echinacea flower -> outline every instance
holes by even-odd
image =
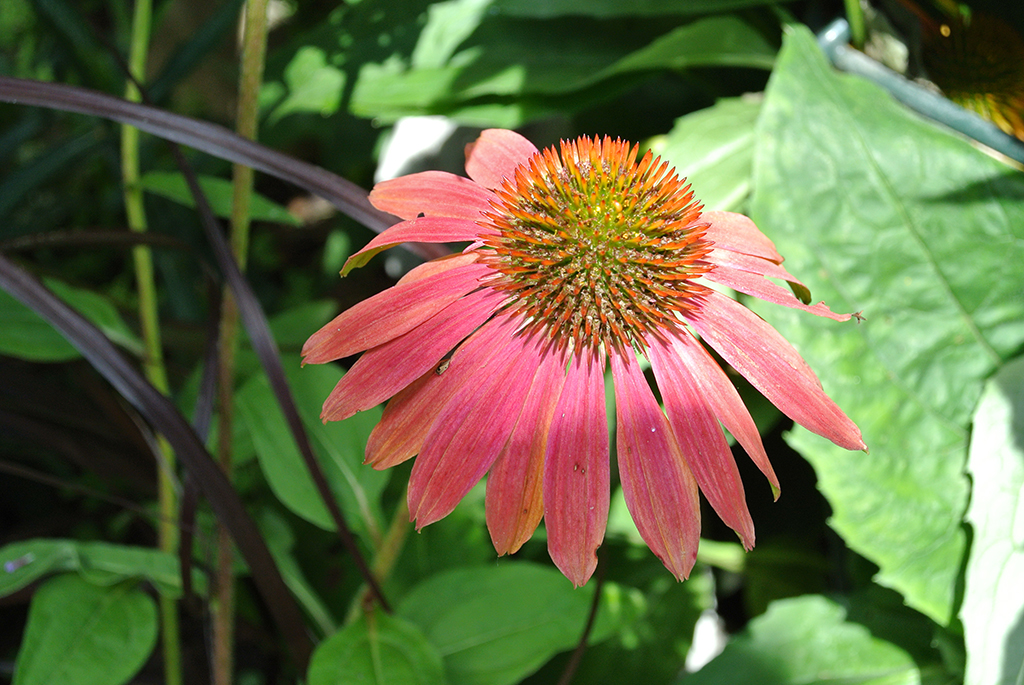
[[[850,318],[809,302],[808,290],[781,266],[782,256],[746,216],[704,211],[670,165],[619,140],[582,138],[540,151],[514,131],[491,129],[467,148],[467,178],[433,170],[382,182],[369,194],[372,204],[405,220],[380,234],[347,262],[343,274],[382,250],[404,242],[469,242],[462,252],[416,266],[394,286],[348,309],[311,337],[303,349],[305,363],[323,363],[363,352],[326,400],[321,418],[338,421],[391,398],[367,445],[366,462],[379,470],[415,457],[408,490],[409,514],[419,528],[443,518],[486,473],[486,522],[498,555],[516,552],[544,518],[551,559],[575,585],[583,585],[593,573],[605,531],[610,500],[609,447],[604,372],[610,364],[616,403],[617,462],[625,501],[644,541],[678,579],[687,577],[695,561],[700,529],[699,489],[748,550],[754,545],[754,530],[738,471],[721,427],[733,435],[778,492],[779,485],[752,420],[732,383],[693,332],[793,420],[847,449],[865,449],[858,428],[826,394],[799,354],[768,324],[740,304],[710,287],[711,283],[842,322]],[[645,376],[639,357],[649,360],[665,406],[662,410]],[[768,278],[789,282],[797,296]]]

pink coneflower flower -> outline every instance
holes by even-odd
[[[725,373],[695,337],[694,332],[794,421],[848,449],[865,449],[858,428],[826,394],[799,354],[768,324],[740,304],[710,287],[712,283],[841,322],[850,319],[820,304],[809,306],[809,291],[781,266],[782,256],[747,217],[725,212],[702,212],[685,182],[650,152],[637,162],[638,148],[618,140],[583,138],[541,151],[516,132],[493,129],[467,148],[467,178],[433,170],[379,183],[369,196],[372,204],[405,220],[380,234],[347,262],[344,273],[386,248],[405,242],[469,242],[461,253],[428,262],[410,271],[394,286],[346,310],[309,339],[303,350],[305,362],[322,363],[364,352],[326,400],[321,418],[338,421],[391,398],[367,445],[366,463],[382,470],[416,456],[408,491],[409,510],[418,528],[442,519],[486,473],[486,522],[498,555],[516,552],[545,518],[550,558],[575,586],[584,584],[593,573],[605,531],[610,498],[609,447],[605,397],[605,368],[611,366],[616,402],[617,461],[626,503],[644,541],[678,579],[687,577],[695,561],[700,529],[698,489],[749,550],[755,536],[738,471],[721,427],[729,430],[778,492],[778,483],[752,420]],[[664,403],[663,412],[644,374],[640,358],[649,360]],[[768,278],[789,282],[799,298]]]

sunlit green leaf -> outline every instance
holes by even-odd
[[[984,380],[1024,344],[1024,177],[970,146],[967,142],[901,108],[884,91],[858,78],[834,73],[808,30],[796,27],[788,37],[767,92],[758,131],[752,216],[786,258],[786,266],[836,311],[863,311],[866,321],[841,324],[784,308],[755,303],[755,308],[799,348],[831,396],[861,426],[870,454],[844,451],[800,429],[788,439],[815,467],[821,489],[835,511],[831,523],[849,546],[880,566],[877,581],[902,593],[910,605],[945,625],[953,616],[956,581],[966,546],[961,522],[969,488],[963,473],[969,423]]]
[[[679,118],[671,131],[657,142],[655,151],[676,166],[677,172],[691,183],[694,194],[708,209],[735,211],[744,203],[750,191],[753,171],[753,154],[755,142],[755,125],[761,106],[760,98],[725,98],[709,108]]]
[[[738,16],[728,15],[699,18],[686,24],[677,20],[667,23],[650,20],[625,31],[619,22],[588,17],[560,17],[541,21],[482,11],[481,0],[454,0],[434,7],[411,58],[395,54],[363,64],[353,90],[351,108],[355,114],[393,120],[405,115],[439,113],[464,115],[466,107],[492,108],[501,118],[513,115],[507,107],[519,108],[523,116],[545,98],[583,92],[627,74],[675,70],[701,66],[743,66],[770,69],[776,50],[771,41]],[[510,103],[476,102],[497,96],[516,98]],[[580,101],[580,107],[593,97],[592,93]]]
[[[415,623],[442,653],[451,685],[508,685],[519,681],[557,653],[571,648],[579,639],[588,616],[593,595],[593,586],[576,589],[559,573],[552,568],[521,562],[492,566],[460,569],[439,574],[423,582],[404,597],[397,611],[398,615]],[[591,639],[596,642],[606,638],[631,611],[632,600],[616,587],[607,590]]]
[[[345,82],[345,73],[328,62],[324,50],[311,46],[303,46],[296,54],[285,71],[284,78],[288,88],[288,95],[274,110],[271,116],[272,122],[294,112],[310,112],[326,116],[334,113],[339,107]]]
[[[139,179],[139,185],[145,190],[188,207],[195,207],[194,200],[183,176],[177,173],[152,171],[145,174]],[[226,179],[208,176],[199,176],[199,184],[216,215],[223,218],[231,217],[233,190],[232,182]],[[298,226],[301,222],[284,208],[258,193],[254,193],[250,200],[250,217],[255,220],[266,221]]]
[[[975,413],[967,467],[973,482],[972,495],[966,518],[974,530],[966,570],[964,599],[961,611],[967,650],[966,682],[970,685],[1013,685],[1020,682],[1024,668],[1024,516],[1024,357],[1005,365],[987,384]]]
[[[687,675],[684,681],[687,685],[733,685],[737,683],[755,683],[763,685],[916,685],[922,680],[914,661],[906,652],[892,644],[876,638],[863,626],[845,620],[846,614],[842,607],[821,596],[809,595],[774,602],[765,614],[753,620],[744,632],[729,643],[721,654],[696,673]]]
[[[417,627],[405,620],[379,612],[368,617],[364,616],[322,642],[314,653],[309,669],[307,681],[309,685],[442,685],[445,681],[442,660],[435,647],[427,641]]]
[[[132,582],[107,586],[92,585],[74,574],[65,574],[50,580],[41,586],[33,596],[24,636],[15,666],[13,685],[118,685],[128,681],[145,662],[155,645],[157,634],[157,616],[155,602]]]

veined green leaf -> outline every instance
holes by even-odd
[[[786,257],[786,266],[835,310],[862,311],[866,321],[841,324],[757,301],[753,306],[800,350],[829,393],[860,427],[871,453],[847,452],[803,430],[794,431],[788,441],[812,463],[834,514],[830,522],[850,547],[880,566],[877,581],[902,593],[910,605],[945,625],[953,618],[956,582],[966,545],[962,522],[969,487],[963,473],[971,415],[984,381],[1024,343],[1024,176],[978,151],[962,139],[906,111],[879,88],[856,77],[837,75],[824,59],[808,29],[796,28],[789,34],[768,88],[759,124],[752,217]]]
[[[49,580],[37,590],[33,597],[23,640],[15,666],[13,685],[118,685],[128,681],[145,662],[155,645],[157,634],[156,603],[132,582],[106,586],[92,585],[75,574],[65,574]]]
[[[578,641],[586,621],[593,595],[592,587],[576,589],[555,569],[523,562],[516,562],[495,566],[465,568],[438,574],[415,587],[403,600],[397,610],[398,615],[416,624],[444,656],[448,677],[453,685],[507,685],[518,682],[557,653],[571,648]],[[604,602],[591,637],[594,642],[604,639],[631,613],[631,601],[615,586],[606,586],[609,601]]]
[[[445,681],[442,660],[435,647],[428,642],[416,626],[405,620],[379,612],[364,616],[322,642],[315,652],[310,664],[307,681],[309,685],[442,685]]]

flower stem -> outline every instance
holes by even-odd
[[[148,246],[138,246],[132,249],[139,303],[139,314],[145,352],[143,363],[145,375],[155,388],[166,396],[170,390],[163,358],[152,254]],[[127,219],[130,229],[137,232],[146,232],[147,224],[142,191],[138,184],[140,172],[139,157],[139,130],[130,126],[121,126],[121,159],[124,188],[123,192]],[[174,484],[175,456],[167,441],[160,436],[158,443],[161,458],[157,469],[160,518],[158,529],[159,549],[173,555],[177,551],[178,535],[175,527],[177,504]],[[160,601],[161,627],[165,682],[169,685],[182,685],[181,649],[176,600],[161,594]],[[134,5],[128,69],[137,82],[144,82],[152,17],[151,0],[137,0]],[[131,102],[141,102],[141,95],[137,87],[129,80],[124,97]]]
[[[412,525],[409,519],[407,492],[401,498],[387,530],[377,549],[370,566],[371,574],[379,583],[383,583],[392,571],[400,555]],[[370,612],[378,595],[365,583],[363,588],[351,605],[345,620],[346,625],[352,622],[362,613]]]
[[[235,131],[244,138],[256,139],[258,118],[258,95],[262,79],[267,35],[267,0],[246,0],[244,26]],[[233,549],[228,531],[221,526],[218,533],[217,576],[213,626],[213,682],[217,685],[229,685],[233,680],[234,603]],[[219,399],[218,460],[227,475],[232,473],[232,455],[233,397],[236,354],[239,330],[239,314],[236,301],[225,286],[220,323],[219,368]],[[230,238],[233,255],[241,270],[245,269],[249,238],[250,206],[254,174],[252,168],[236,164],[233,168],[233,197]]]
[[[851,41],[854,47],[859,50],[863,49],[866,38],[866,33],[864,13],[859,0],[844,0],[847,18],[851,31]]]

